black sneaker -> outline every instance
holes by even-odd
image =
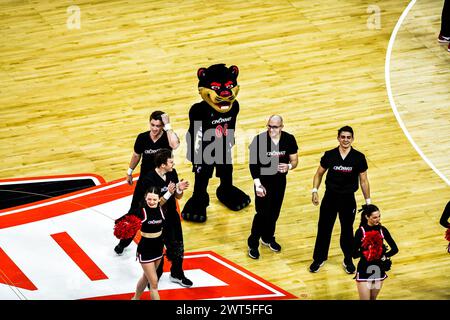
[[[114,251],[115,251],[117,255],[122,255],[124,250],[124,248],[118,244],[114,249]]]
[[[191,287],[193,284],[194,283],[183,275],[181,278],[173,277],[171,274],[170,277],[169,277],[172,282],[177,283],[184,287]]]
[[[314,261],[313,262],[310,266],[309,269],[310,272],[314,273],[318,272],[321,267],[325,264],[325,261],[320,262]]]
[[[261,244],[265,246],[268,246],[272,251],[276,252],[280,252],[281,250],[281,245],[278,244],[275,240],[269,243],[266,242],[261,239]]]
[[[343,262],[343,266],[346,273],[349,274],[354,274],[356,270],[355,266],[352,261],[348,261],[344,260]]]
[[[251,257],[253,259],[258,259],[260,255],[259,252],[258,248],[253,248],[249,247],[248,249],[248,253],[249,257]]]

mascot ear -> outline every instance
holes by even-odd
[[[206,77],[206,68],[202,67],[203,68],[199,68],[197,72],[198,79],[201,80]]]
[[[233,65],[229,67],[230,70],[233,75],[237,78],[238,74],[239,74],[239,70],[237,66]]]

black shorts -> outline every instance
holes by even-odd
[[[142,237],[139,243],[137,248],[136,259],[142,264],[153,262],[158,260],[162,258],[163,254],[163,249],[164,245],[162,240],[162,236],[156,238],[146,238]]]

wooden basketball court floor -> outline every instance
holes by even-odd
[[[253,136],[264,129],[268,116],[276,112],[285,118],[285,130],[295,135],[299,144],[299,167],[288,175],[288,187],[275,236],[283,247],[279,254],[262,247],[259,261],[248,258],[246,242],[254,213],[254,203],[240,212],[230,212],[215,199],[216,178],[210,180],[211,201],[207,222],[203,224],[183,223],[186,252],[211,250],[302,299],[358,299],[355,282],[341,267],[343,257],[339,247],[339,222],[335,224],[328,262],[317,274],[308,273],[316,234],[319,208],[311,204],[312,179],[324,151],[337,146],[336,136],[338,127],[349,125],[355,129],[354,147],[367,155],[372,201],[381,208],[383,222],[390,230],[400,249],[382,289],[379,299],[450,299],[450,257],[446,252],[445,230],[437,222],[450,196],[450,107],[450,53],[437,42],[443,1],[425,0],[409,1],[389,0],[376,2],[356,0],[330,1],[96,1],[31,1],[1,1],[0,6],[0,140],[0,179],[86,173],[97,174],[111,181],[125,176],[136,135],[148,129],[148,115],[158,108],[169,113],[172,125],[181,138],[181,146],[175,153],[176,167],[180,176],[193,182],[191,167],[185,159],[188,108],[198,100],[196,70],[217,63],[236,64],[240,69],[239,81],[241,88],[238,99],[242,107],[238,119],[234,182],[254,198],[248,164],[248,144]],[[362,195],[358,190],[357,201],[362,204]],[[190,189],[181,204],[191,195]]]

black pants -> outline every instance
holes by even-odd
[[[210,164],[212,165],[204,164],[199,165],[193,165],[193,171],[195,175],[194,193],[201,193],[206,192],[207,187],[209,180],[213,175],[214,169],[216,169],[216,177],[219,177],[221,181],[221,184],[232,185],[233,164]]]
[[[447,37],[449,37],[450,35],[450,0],[445,0],[442,12],[441,21],[441,34]]]
[[[183,264],[184,251],[184,247],[182,230],[181,221],[177,211],[170,211],[165,214],[165,225],[163,231],[163,240],[166,247],[166,254],[168,259],[171,263],[171,275],[178,278],[182,278],[184,276],[182,264]]]
[[[286,176],[277,174],[266,179],[261,179],[262,184],[266,190],[266,194],[265,197],[258,197],[255,190],[255,205],[256,213],[254,217],[251,230],[251,234],[248,239],[248,246],[256,249],[259,245],[259,239],[261,238],[264,242],[269,243],[275,240],[274,233],[275,235],[276,223],[279,216],[283,201],[286,187]]]
[[[313,257],[314,260],[319,262],[327,260],[332,233],[335,221],[338,213],[341,227],[340,244],[345,260],[351,260],[353,247],[353,224],[355,219],[356,207],[356,201],[353,193],[349,194],[339,194],[328,191],[326,191],[320,207],[320,212],[318,224],[318,228]]]
[[[131,203],[130,208],[127,214],[134,214],[138,215],[138,211],[141,207],[141,203],[144,197],[145,192],[143,184],[143,178],[144,177],[140,176],[136,184]],[[133,241],[134,237],[133,238],[125,239],[120,240],[119,245],[123,248],[129,246],[132,241]]]

